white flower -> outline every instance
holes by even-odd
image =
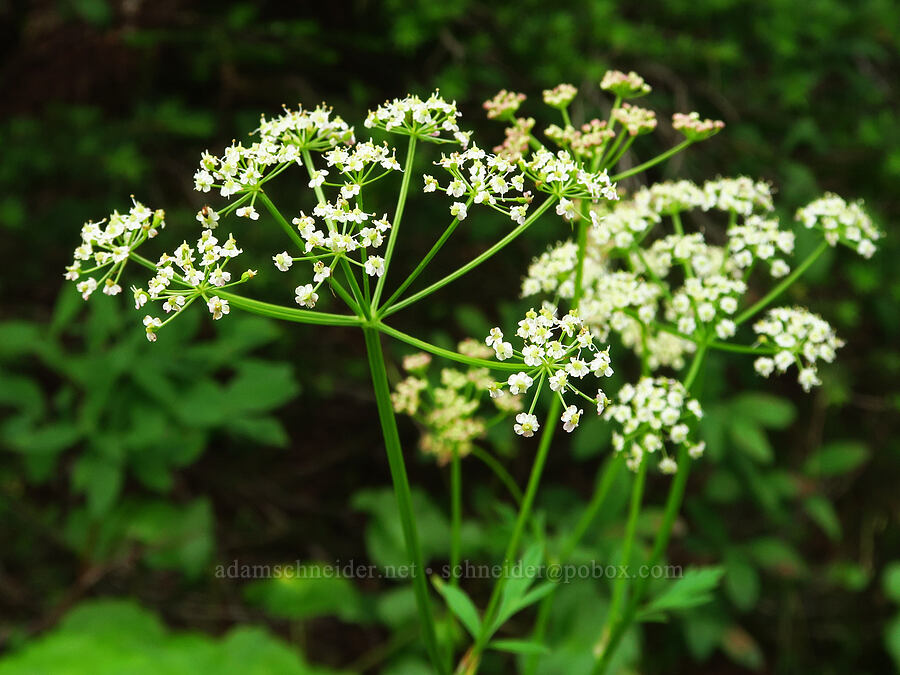
[[[277,254],[272,258],[277,269],[285,273],[293,264],[293,259],[287,251],[282,252]]]
[[[500,343],[503,341],[504,334],[499,327],[495,327],[491,329],[491,330],[485,340],[485,344],[490,347]]]
[[[438,182],[433,176],[429,175],[424,175],[424,186],[423,191],[427,193],[434,192],[439,186]]]
[[[516,423],[514,426],[515,433],[527,438],[533,436],[534,432],[538,430],[540,426],[536,416],[532,414],[524,413],[519,413],[516,417]]]
[[[230,307],[228,301],[217,296],[213,296],[208,300],[207,305],[209,311],[212,315],[214,320],[218,320],[230,313]]]
[[[450,214],[457,218],[460,221],[464,220],[467,216],[467,208],[465,203],[459,202],[455,202],[450,208]]]
[[[583,410],[578,408],[574,405],[569,405],[562,414],[561,421],[564,422],[564,430],[570,433],[578,426]]]
[[[688,455],[693,459],[699,459],[704,454],[706,446],[705,442],[701,442],[691,445],[688,449]]]
[[[663,474],[671,475],[677,473],[677,464],[671,457],[666,457],[659,461],[659,469]]]
[[[597,406],[597,414],[600,415],[603,413],[606,408],[611,402],[602,389],[598,389],[597,394],[595,398]]]
[[[549,385],[552,391],[557,392],[565,391],[568,377],[566,372],[564,370],[560,370],[549,378]]]
[[[331,276],[331,268],[327,266],[320,260],[315,262],[313,266],[314,275],[313,279],[315,283],[319,283]]]
[[[296,287],[295,292],[295,300],[300,306],[304,307],[313,308],[318,300],[318,295],[311,284],[307,284]]]
[[[527,392],[533,383],[533,379],[529,375],[524,372],[519,372],[509,376],[507,382],[510,388],[510,392],[514,395]]]
[[[367,275],[379,277],[383,276],[385,270],[384,265],[384,261],[383,257],[370,255],[365,264],[365,271]]]
[[[511,358],[513,355],[513,349],[511,343],[507,342],[494,343],[494,349],[496,357],[501,361]]]
[[[239,207],[235,212],[235,215],[239,217],[246,217],[254,221],[259,219],[259,215],[253,206],[247,206],[243,207]]]
[[[544,349],[538,345],[532,345],[528,345],[523,348],[523,355],[525,364],[534,367],[539,365],[542,363],[542,359],[544,355]]]
[[[768,377],[774,370],[775,366],[773,359],[766,357],[758,357],[754,363],[754,368],[758,374],[764,377]]]

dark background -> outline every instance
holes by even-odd
[[[745,174],[773,182],[783,218],[825,190],[862,200],[888,237],[870,262],[843,250],[831,253],[792,294],[833,323],[847,343],[821,389],[806,397],[789,381],[760,382],[741,365],[712,362],[721,424],[710,431],[727,451],[772,449],[772,461],[709,463],[692,477],[686,517],[691,533],[676,541],[672,556],[687,563],[741,559],[746,550],[757,592],[731,589],[716,616],[724,635],[707,656],[680,626],[650,627],[646,672],[733,672],[752,666],[771,672],[888,672],[885,625],[898,613],[883,573],[900,554],[898,530],[900,334],[897,218],[900,201],[900,11],[894,1],[684,0],[657,2],[419,1],[288,3],[71,0],[66,2],[0,2],[0,250],[4,253],[0,295],[0,648],[17,647],[90,595],[133,595],[172,625],[218,633],[243,620],[263,621],[318,662],[345,667],[385,639],[388,629],[330,617],[301,622],[246,597],[240,584],[216,582],[208,571],[215,562],[350,559],[367,551],[366,516],[353,494],[390,484],[358,334],[237,319],[219,332],[200,320],[173,329],[169,346],[145,346],[137,318],[124,304],[96,298],[83,310],[61,280],[82,222],[127,207],[129,194],[169,214],[169,237],[193,236],[193,213],[204,201],[190,183],[201,150],[215,151],[254,128],[260,113],[276,114],[281,104],[329,102],[351,125],[382,99],[435,88],[460,102],[465,126],[498,143],[503,132],[483,119],[480,103],[502,87],[528,93],[527,114],[550,121],[540,105],[540,90],[564,81],[582,88],[573,116],[603,115],[609,105],[596,85],[607,67],[639,71],[655,88],[646,103],[661,113],[694,110],[726,121],[726,131],[641,179]],[[445,341],[475,334],[496,316],[498,300],[509,312],[529,258],[560,235],[538,226],[489,267],[439,293],[425,309],[396,319],[403,330]],[[559,454],[547,474],[549,514],[563,514],[575,495],[587,495],[599,448],[588,441]],[[765,425],[762,442],[733,427],[735,391],[768,388],[793,422]],[[435,238],[442,206],[422,200],[407,222],[397,255],[409,261]],[[438,272],[482,249],[502,225],[489,220],[463,234],[438,264]],[[410,461],[413,482],[443,505],[445,476],[429,462]],[[246,250],[283,245],[261,225],[238,235]],[[808,459],[835,439],[836,468],[810,467]],[[487,474],[473,466],[471,502],[483,506]],[[176,523],[191,525],[176,546],[160,537]],[[511,457],[509,470],[524,482],[530,458]],[[660,124],[660,149],[676,142],[668,124]],[[289,204],[299,203],[302,181],[280,195]],[[406,448],[415,447],[416,431],[404,424]],[[162,401],[169,390],[183,398],[175,408]],[[362,583],[373,595],[383,585]]]

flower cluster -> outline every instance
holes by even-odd
[[[669,455],[665,446],[685,447],[689,456],[695,459],[703,455],[705,444],[692,442],[690,424],[702,417],[702,409],[696,399],[691,399],[683,384],[675,379],[643,377],[636,385],[626,384],[619,392],[614,403],[609,406],[604,416],[608,420],[615,420],[621,427],[621,433],[615,432],[612,439],[613,447],[616,452],[625,452],[627,465],[635,472],[645,460],[646,456],[659,453],[658,465],[661,472],[672,475],[678,469],[675,459]]]
[[[573,199],[608,200],[618,200],[615,185],[611,183],[606,171],[598,172],[590,172],[582,169],[570,153],[560,150],[555,154],[543,149],[532,154],[528,161],[522,163],[525,174],[533,181],[539,190],[557,195],[560,199],[560,207],[557,212],[563,211],[563,215],[570,217],[569,208]]]
[[[635,106],[624,102],[620,107],[615,110],[613,114],[614,118],[626,129],[629,135],[634,136],[646,134],[651,132],[657,127],[657,121],[655,113],[653,111]]]
[[[148,281],[147,288],[132,288],[136,309],[141,309],[150,301],[161,301],[163,311],[171,315],[166,321],[148,314],[143,319],[148,341],[156,341],[158,329],[170,322],[184,309],[199,297],[203,298],[213,319],[218,320],[231,311],[228,301],[214,294],[216,289],[227,288],[247,281],[257,273],[253,270],[246,270],[237,281],[232,281],[232,272],[225,270],[228,262],[242,253],[233,236],[221,243],[210,229],[203,231],[194,248],[184,241],[172,254],[164,253],[156,264],[156,275]]]
[[[464,147],[468,145],[471,132],[461,132],[456,120],[460,115],[455,102],[446,102],[436,90],[430,97],[424,100],[415,95],[394,99],[386,102],[369,113],[364,123],[367,128],[379,128],[389,132],[412,136],[438,143],[459,143]]]
[[[568,125],[564,128],[554,125],[549,126],[544,132],[546,136],[560,147],[570,149],[575,156],[584,159],[593,160],[604,150],[609,141],[615,137],[615,132],[610,128],[605,120],[593,119],[578,128]]]
[[[863,209],[861,201],[848,203],[835,194],[829,193],[797,211],[797,219],[808,229],[816,228],[823,232],[828,245],[834,246],[840,242],[852,248],[865,258],[870,258],[876,251],[875,243],[883,236]]]
[[[260,139],[247,146],[234,141],[219,158],[205,151],[201,157],[200,166],[194,175],[195,190],[206,193],[215,187],[223,197],[255,191],[265,182],[275,176],[279,171],[276,167],[284,167],[295,162],[302,162],[302,152],[312,150],[325,150],[339,144],[350,144],[353,140],[353,131],[339,116],[333,116],[330,109],[321,106],[311,111],[285,109],[284,115],[268,120],[262,116],[258,131]],[[255,212],[251,206],[238,209],[238,214],[253,218]]]
[[[791,268],[783,258],[777,257],[780,252],[788,256],[793,253],[795,236],[792,232],[780,230],[777,219],[766,219],[756,215],[751,215],[740,224],[736,224],[728,228],[728,247],[733,261],[741,269],[749,270],[757,259],[763,261],[769,265],[771,275],[776,278],[786,276]]]
[[[526,99],[525,94],[508,91],[504,89],[499,92],[492,98],[484,102],[483,106],[489,119],[510,119]]]
[[[726,212],[732,212],[746,217],[756,212],[771,212],[774,208],[771,186],[767,183],[762,181],[755,181],[748,177],[740,176],[733,178],[722,178],[704,183],[703,188],[704,199],[701,205],[704,210],[715,209]]]
[[[675,113],[672,118],[673,128],[682,133],[688,140],[696,142],[704,140],[716,134],[726,125],[721,120],[701,119],[699,113],[695,112],[690,113]]]
[[[436,163],[450,173],[452,179],[447,186],[441,187],[437,179],[429,175],[424,176],[424,192],[433,192],[440,188],[449,196],[456,199],[467,198],[469,204],[473,203],[489,206],[507,215],[516,223],[523,224],[531,199],[531,193],[524,190],[524,176],[517,171],[517,166],[505,158],[487,153],[474,145],[467,150],[444,156]],[[467,218],[467,203],[456,201],[450,208],[451,215],[460,220]]]
[[[509,161],[516,162],[520,161],[528,151],[532,130],[535,124],[534,118],[517,118],[513,124],[505,129],[505,139],[503,143],[493,148],[493,152]]]
[[[596,347],[593,335],[575,310],[558,319],[555,307],[545,305],[540,311],[530,310],[519,323],[516,335],[523,340],[522,351],[515,350],[510,342],[506,341],[500,328],[494,327],[485,340],[486,345],[493,348],[496,357],[502,361],[513,358],[521,359],[525,369],[509,376],[506,382],[491,382],[489,389],[492,398],[500,398],[506,394],[505,386],[512,395],[525,394],[537,380],[536,391],[528,411],[517,414],[514,431],[525,437],[531,437],[541,427],[534,410],[544,383],[559,396],[564,408],[561,420],[566,431],[571,433],[578,425],[584,410],[566,401],[565,393],[572,392],[597,408],[598,414],[602,413],[609,400],[600,389],[594,397],[587,396],[574,383],[592,374],[595,378],[612,376],[613,371],[610,366],[609,349],[601,350]]]
[[[793,308],[783,307],[770,310],[765,317],[754,324],[753,329],[759,336],[760,344],[771,345],[775,351],[774,357],[759,357],[754,364],[756,372],[766,378],[775,370],[783,374],[792,364],[798,367],[798,382],[807,393],[814,386],[821,384],[818,378],[816,364],[820,360],[830,363],[835,358],[836,352],[844,343],[836,335],[832,327],[825,320],[803,308]]]
[[[740,298],[748,289],[743,281],[731,279],[722,275],[717,274],[705,277],[694,277],[686,279],[683,287],[676,292],[666,306],[666,319],[676,325],[679,332],[686,335],[693,335],[698,329],[698,322],[712,325],[718,338],[724,340],[733,336],[737,330],[733,320],[728,318],[736,312]]]
[[[574,85],[563,83],[551,89],[543,90],[543,101],[548,105],[552,107],[562,109],[567,107],[572,101],[578,93],[578,89]]]
[[[476,441],[484,436],[489,425],[483,414],[484,394],[491,382],[488,370],[483,368],[460,369],[441,368],[437,382],[431,382],[428,377],[428,371],[432,358],[423,352],[406,356],[402,365],[409,375],[397,384],[391,397],[395,411],[411,416],[424,428],[419,444],[423,452],[436,457],[439,464],[447,464],[455,454],[462,458],[471,452]],[[514,396],[492,399],[494,410],[502,413],[512,413],[521,409],[521,398]],[[458,350],[467,355],[480,358],[490,355],[490,350],[473,340],[465,340],[458,345]]]
[[[122,292],[119,282],[124,268],[131,254],[145,241],[156,236],[165,225],[165,213],[161,210],[153,211],[137,201],[133,201],[133,206],[126,215],[115,211],[106,220],[96,223],[90,221],[84,224],[81,231],[81,244],[75,249],[73,263],[66,268],[65,278],[75,282],[78,291],[86,301],[96,289],[102,286],[103,294],[116,295]],[[93,274],[105,270],[99,280],[93,276],[81,279],[82,275]]]
[[[660,219],[658,214],[646,207],[634,201],[625,201],[617,203],[614,209],[610,210],[602,205],[598,208],[591,208],[590,215],[592,226],[591,237],[600,246],[610,245],[619,249],[629,249],[635,242],[643,237]]]
[[[633,71],[626,74],[620,71],[614,70],[610,70],[605,73],[600,84],[601,89],[609,91],[618,97],[625,99],[635,98],[646,95],[651,91],[651,87],[645,82],[643,78]]]
[[[656,183],[640,189],[633,197],[634,203],[659,215],[671,215],[698,208],[704,207],[706,203],[704,191],[691,181],[684,180]]]
[[[342,190],[342,197],[347,198],[357,195],[360,186],[381,177],[372,178],[371,174],[376,167],[381,167],[385,175],[392,171],[400,171],[401,167],[396,159],[395,150],[385,144],[377,145],[370,140],[348,147],[336,147],[324,153],[324,157],[329,167],[334,167],[347,177],[355,188],[347,185],[340,186]],[[312,180],[317,182],[320,178],[328,175],[327,169],[314,173]]]

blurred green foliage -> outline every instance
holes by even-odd
[[[817,292],[799,284],[794,299],[826,311],[847,343],[818,394],[802,399],[793,387],[760,395],[751,372],[713,361],[705,381],[707,461],[695,474],[670,561],[725,569],[710,602],[629,634],[620,657],[650,672],[738,672],[737,667],[788,673],[881,673],[900,662],[897,577],[900,452],[900,269],[897,265],[900,162],[900,11],[892,0],[766,0],[661,0],[645,3],[575,0],[567,3],[398,0],[308,5],[300,3],[63,1],[0,4],[5,99],[0,104],[0,249],[7,253],[0,288],[0,646],[18,646],[83,595],[129,592],[173,621],[184,622],[197,596],[209,610],[206,619],[186,619],[195,630],[225,631],[249,611],[291,640],[291,650],[257,629],[239,628],[221,640],[165,631],[155,618],[131,604],[101,602],[83,606],[0,665],[0,672],[123,672],[125,663],[159,672],[312,672],[296,654],[336,666],[403,674],[427,672],[415,647],[415,613],[410,590],[391,580],[252,581],[215,580],[210,565],[234,558],[286,561],[358,557],[385,565],[402,561],[398,526],[379,446],[377,425],[355,341],[234,316],[213,334],[194,314],[175,324],[157,345],[146,344],[135,313],[105,298],[83,310],[60,278],[81,222],[102,217],[132,194],[169,213],[170,227],[189,229],[201,198],[187,189],[200,150],[222,146],[283,103],[329,101],[349,120],[385,97],[437,87],[462,103],[466,124],[498,140],[499,129],[483,122],[479,102],[503,88],[536,93],[563,80],[579,85],[592,107],[601,105],[595,85],[606,67],[637,70],[653,85],[652,108],[697,111],[727,121],[725,133],[647,178],[744,173],[773,181],[782,202],[793,209],[826,189],[865,201],[888,235],[878,256],[865,262],[840,251],[811,270]],[[537,227],[486,277],[467,278],[454,290],[455,312],[438,301],[416,315],[407,328],[449,346],[462,335],[482,335],[487,318],[519,311],[511,299],[535,245],[553,235]],[[531,536],[552,554],[571,527],[609,442],[599,423],[554,457]],[[608,583],[598,579],[557,592],[539,673],[578,672],[584,668],[608,597]],[[493,497],[504,488],[474,459],[467,466],[463,557],[494,560],[514,514]],[[422,460],[411,467],[427,552],[437,564],[448,556],[445,476]],[[616,560],[628,482],[621,476],[591,536],[576,553],[578,560]],[[397,251],[409,261],[431,243],[437,204],[423,200]],[[520,485],[527,467],[507,438],[489,439]],[[462,234],[460,247],[476,249],[498,224]],[[508,672],[511,656],[488,654],[484,672]],[[657,523],[652,509],[638,531],[646,548]],[[482,607],[486,582],[465,586]],[[445,616],[440,629],[462,638],[460,625]],[[512,625],[526,633],[534,615],[526,610]],[[264,450],[266,444],[291,448],[288,458]],[[681,592],[661,583],[652,598]],[[408,427],[405,440],[411,454],[416,434]]]

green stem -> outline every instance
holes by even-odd
[[[762,298],[740,314],[735,320],[735,324],[738,325],[751,318],[757,313],[767,306],[798,279],[824,252],[828,247],[828,243],[823,240],[811,253],[792,273],[787,276],[767,294]]]
[[[520,506],[522,499],[522,493],[512,477],[499,461],[487,452],[476,446],[472,450],[472,455],[476,457],[491,469],[508,490],[516,503]]]
[[[301,251],[306,251],[306,244],[294,227],[287,221],[264,191],[260,190],[257,194],[259,199],[289,237]]]
[[[452,234],[460,222],[458,218],[454,219],[441,235],[441,236],[417,266],[390,297],[381,307],[382,310],[390,307],[415,280],[421,273],[439,251]],[[471,206],[473,199],[470,197],[466,205],[467,209]]]
[[[651,567],[659,562],[668,545],[673,525],[682,504],[691,464],[686,445],[682,445],[679,450],[677,462],[677,472],[672,481],[667,499],[662,521],[658,530],[647,565]],[[601,646],[600,654],[593,671],[593,675],[604,675],[622,638],[634,620],[638,606],[646,590],[647,578],[640,578],[635,581],[630,598],[620,619],[614,625],[608,636],[603,636],[604,642]],[[684,387],[690,391],[698,377],[708,346],[704,343],[699,346],[684,382]]]
[[[384,273],[378,280],[372,299],[372,308],[377,311],[378,305],[388,273],[397,238],[398,233],[407,198],[412,173],[416,144],[416,136],[410,134],[408,144],[407,153],[403,177],[390,233],[384,258]]]
[[[402,332],[385,324],[379,322],[374,325],[378,330],[396,339],[438,356],[467,365],[486,368],[499,371],[514,372],[522,370],[523,366],[522,362],[516,363],[497,362],[475,357],[471,357],[449,350],[442,348]]]
[[[446,673],[438,648],[434,618],[428,591],[423,555],[419,544],[411,493],[390,394],[390,390],[380,338],[376,329],[366,326],[364,330],[367,352],[381,425],[384,436],[387,455],[409,562],[412,566],[413,584],[425,645],[433,666],[441,673]]]
[[[563,565],[569,561],[575,549],[594,521],[605,502],[616,476],[624,463],[622,452],[610,456],[605,463],[598,480],[590,502],[580,518],[572,533],[560,548],[559,561]],[[543,643],[555,593],[556,588],[541,600],[535,627],[530,641],[539,644]],[[536,669],[538,662],[537,656],[530,658],[526,668],[526,675],[531,675]]]
[[[516,522],[504,556],[503,575],[495,585],[487,608],[484,615],[484,627],[490,627],[495,618],[495,614],[506,579],[507,570],[513,563],[521,542],[521,538],[530,515],[554,433],[557,426],[561,403],[559,397],[553,397],[545,422],[545,429],[542,435]],[[478,661],[478,656],[482,652],[489,637],[486,629],[476,642],[472,651]]]
[[[510,243],[520,235],[556,201],[557,197],[551,196],[542,203],[526,220],[523,224],[518,226],[493,246],[465,265],[419,292],[395,304],[381,314],[384,318],[410,305],[435,292],[464,275],[490,258]]]
[[[368,319],[370,310],[368,306],[364,301],[363,292],[359,286],[354,273],[345,257],[341,257],[340,262],[349,283],[357,308],[361,310],[364,317]]]
[[[632,551],[634,544],[637,523],[641,508],[649,459],[642,460],[633,483],[628,519],[626,523],[625,538],[622,551],[621,565],[626,571],[630,564]],[[603,634],[607,634],[614,622],[618,620],[620,607],[624,597],[627,585],[628,575],[627,573],[616,578],[614,585],[612,598]]]
[[[461,488],[462,481],[461,474],[461,463],[458,448],[454,447],[453,456],[451,462],[451,538],[450,547],[451,585],[458,586],[458,580],[457,567],[460,561],[461,525]]]
[[[217,290],[216,293],[222,298],[228,300],[231,306],[240,309],[265,317],[307,324],[341,326],[358,326],[362,324],[361,317],[297,309],[269,303],[244,297],[227,291]]]
[[[694,142],[690,140],[685,140],[667,151],[650,160],[630,169],[611,177],[611,182],[616,182],[628,177],[642,172],[658,164],[691,145]]]

